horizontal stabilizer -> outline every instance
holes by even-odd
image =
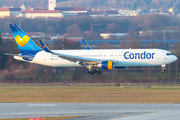
[[[26,55],[14,54],[8,53],[4,53],[5,55],[16,56],[26,58],[34,58],[34,56],[33,55],[29,56],[31,55]]]

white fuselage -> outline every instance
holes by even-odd
[[[90,58],[99,59],[103,61],[111,61],[109,60],[116,61],[113,66],[154,66],[165,65],[173,62],[177,60],[177,58],[175,55],[169,54],[170,52],[166,50],[158,49],[98,49],[94,50],[52,50],[53,52],[60,53],[68,55],[79,56],[85,58]],[[37,53],[32,61],[27,61],[28,62],[44,65],[48,66],[61,67],[84,67],[82,66],[81,66],[77,63],[66,60],[61,58],[56,55],[51,54],[44,51],[41,51]],[[26,61],[24,60],[21,58],[23,57],[16,57],[18,56],[14,57],[16,59]]]

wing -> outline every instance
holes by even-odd
[[[64,54],[51,51],[45,44],[43,41],[39,40],[41,45],[44,50],[45,51],[52,54],[57,55],[61,58],[74,62],[77,62],[82,65],[86,65],[86,64],[90,65],[97,64],[102,62],[103,61],[99,59],[87,58],[76,56]]]

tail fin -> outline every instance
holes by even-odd
[[[86,49],[91,49],[91,48],[88,44],[83,38],[82,40]]]
[[[10,27],[15,38],[15,40],[17,44],[19,50],[21,54],[21,55],[32,54],[30,55],[34,55],[38,52],[43,50],[40,48],[39,47],[36,43],[34,43],[32,39],[26,35],[26,33],[20,28],[19,27],[17,24],[10,24]]]

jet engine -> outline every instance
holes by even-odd
[[[99,64],[95,65],[95,67],[96,67],[104,69],[112,70],[114,67],[114,62],[112,61],[103,61]]]

